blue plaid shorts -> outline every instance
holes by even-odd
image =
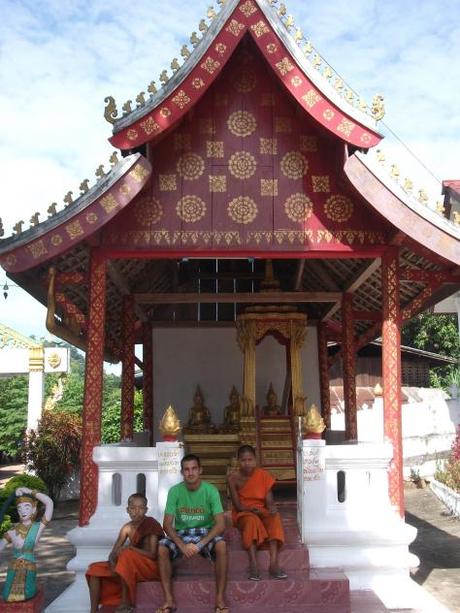
[[[209,531],[207,528],[192,528],[190,529],[178,530],[177,534],[185,544],[192,543],[198,544],[202,537],[207,535]],[[215,552],[214,550],[215,546],[219,541],[224,540],[222,536],[216,536],[200,550],[200,555],[212,561],[215,559]],[[169,549],[171,561],[180,558],[183,554],[174,542],[168,538],[164,538],[159,541],[159,545],[163,545]]]

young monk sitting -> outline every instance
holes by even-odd
[[[278,558],[280,549],[284,542],[284,532],[280,517],[275,505],[272,490],[275,480],[271,474],[257,466],[255,449],[249,445],[243,445],[238,449],[239,470],[229,476],[229,485],[233,506],[232,518],[242,535],[243,547],[247,550],[249,557],[249,580],[258,581],[262,578],[259,572],[256,553],[257,549],[268,542],[270,554],[269,574],[274,579],[287,579],[287,574],[279,567]]]
[[[144,581],[159,580],[159,573],[157,563],[157,553],[158,539],[164,536],[161,526],[153,517],[146,517],[147,507],[147,499],[143,494],[135,493],[128,497],[127,511],[131,520],[122,527],[110,554],[107,562],[98,562],[90,564],[86,573],[90,593],[91,613],[95,613],[100,605],[117,606],[116,611],[127,613],[134,610],[136,595],[136,583]],[[128,540],[130,545],[125,545]]]

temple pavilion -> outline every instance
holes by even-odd
[[[122,408],[120,439],[133,439],[133,402],[135,365],[143,370],[144,425],[151,445],[159,439],[158,424],[166,407],[172,404],[185,427],[185,441],[192,449],[214,449],[214,457],[227,460],[239,442],[256,443],[262,464],[272,469],[280,481],[293,482],[296,470],[293,448],[296,430],[314,403],[328,426],[330,418],[329,367],[342,359],[346,424],[343,442],[358,442],[355,368],[356,352],[375,338],[382,336],[384,431],[393,448],[389,471],[390,500],[403,513],[400,330],[407,320],[460,288],[460,232],[457,225],[458,182],[445,182],[445,204],[433,209],[422,192],[418,197],[384,167],[378,122],[385,114],[380,96],[369,106],[353,95],[313,49],[281,5],[272,0],[225,0],[217,13],[212,9],[181,54],[160,77],[161,89],[150,83],[148,96],[139,93],[136,109],[127,102],[119,112],[112,97],[106,99],[105,118],[113,125],[111,169],[98,168],[96,185],[80,184],[81,195],[58,212],[52,204],[48,219],[25,229],[18,222],[12,236],[0,239],[0,262],[8,277],[48,307],[47,326],[53,334],[86,351],[80,526],[88,523],[97,506],[98,474],[91,453],[100,444],[103,360],[122,363]],[[326,350],[329,342],[340,343],[340,350],[332,359]],[[135,356],[135,344],[143,344],[142,360]],[[219,478],[209,459],[208,474]]]

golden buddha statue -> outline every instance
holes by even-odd
[[[192,433],[197,432],[206,432],[213,431],[215,428],[211,421],[211,417],[209,409],[204,405],[204,397],[200,387],[198,384],[193,399],[194,404],[189,411],[189,418],[187,424],[183,431]]]
[[[224,422],[220,429],[221,432],[236,432],[239,430],[240,422],[240,414],[241,410],[240,405],[240,397],[237,389],[233,385],[229,396],[230,404],[224,408]]]
[[[277,396],[274,390],[272,383],[271,382],[266,397],[267,405],[262,407],[263,414],[267,416],[274,416],[281,415],[281,407],[277,403]]]

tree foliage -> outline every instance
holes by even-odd
[[[0,450],[1,454],[9,459],[15,459],[22,445],[22,441],[27,422],[28,392],[28,377],[20,375],[7,378],[0,379]]]

